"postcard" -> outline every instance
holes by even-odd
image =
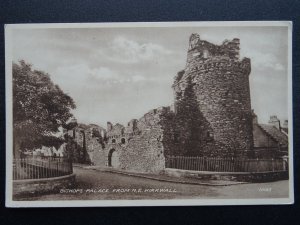
[[[6,78],[6,207],[155,206],[290,204],[294,203],[293,168],[292,72],[292,23],[288,21],[242,22],[181,22],[30,24],[9,24],[5,26]]]

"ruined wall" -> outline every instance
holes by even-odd
[[[239,60],[239,39],[234,39],[231,41],[226,41],[220,46],[214,45],[206,41],[201,40],[198,34],[192,34],[187,59],[186,69],[178,73],[173,84],[175,99],[175,108],[176,116],[181,118],[183,125],[178,129],[181,137],[185,134],[189,134],[189,140],[194,140],[194,144],[189,149],[185,149],[186,155],[230,156],[250,156],[253,148],[252,122],[249,79],[249,75],[251,70],[250,59],[246,58]],[[188,110],[181,110],[195,102],[197,106],[197,113],[196,120],[187,113]],[[195,124],[199,124],[194,128],[194,132],[190,130],[188,124]],[[191,100],[185,98],[187,94]]]
[[[221,45],[216,45],[200,39],[199,34],[192,34],[190,38],[186,67],[178,73],[174,80],[173,88],[175,101],[173,107],[163,107],[151,110],[138,120],[133,119],[125,126],[108,122],[106,130],[99,130],[104,134],[96,137],[92,134],[96,128],[89,127],[79,131],[75,138],[78,144],[85,148],[91,161],[97,165],[132,171],[157,173],[165,168],[165,156],[170,155],[225,157],[253,157],[253,147],[252,118],[250,98],[249,76],[251,69],[250,58],[239,59],[239,39],[227,40]]]
[[[104,137],[106,133],[105,129],[104,129],[99,126],[92,124],[88,125],[80,124],[78,126],[68,132],[69,139],[68,142],[68,148],[71,153],[69,153],[72,157],[74,162],[87,163],[92,163],[97,159],[94,159],[94,157],[95,153],[99,151],[105,147],[104,142]]]
[[[143,172],[159,172],[165,168],[165,154],[172,148],[173,142],[171,131],[169,126],[172,122],[173,114],[168,107],[163,107],[161,108],[152,110],[146,114],[140,119],[137,122],[137,127],[139,134],[134,136],[129,139],[128,143],[120,152],[120,167],[121,169],[138,171]]]
[[[150,111],[138,120],[131,120],[126,127],[116,126],[112,126],[110,131],[107,132],[107,139],[105,149],[99,151],[94,155],[98,155],[94,159],[98,160],[93,162],[98,165],[120,169],[129,171],[158,173],[165,168],[165,154],[174,149],[173,129],[174,114],[169,107],[162,107]]]

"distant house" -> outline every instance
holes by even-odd
[[[253,129],[254,149],[256,157],[273,158],[280,157],[288,155],[288,134],[287,121],[284,122],[284,126],[282,127],[279,120],[276,115],[270,117],[268,124],[259,124],[257,119],[257,115],[253,111]]]

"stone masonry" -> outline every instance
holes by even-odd
[[[179,122],[184,123],[179,128],[179,134],[181,141],[194,142],[191,146],[185,144],[186,147],[184,151],[189,155],[220,156],[247,156],[251,156],[253,147],[252,125],[251,104],[250,98],[249,75],[251,70],[250,59],[246,58],[239,60],[239,39],[234,39],[231,41],[224,41],[222,45],[218,46],[200,39],[199,34],[191,34],[186,66],[184,70],[178,73],[174,81],[173,87],[175,94],[175,112]],[[193,124],[193,129],[191,129],[191,124]]]
[[[107,121],[107,130],[95,125],[85,125],[81,124],[68,133],[77,144],[77,145],[73,152],[73,156],[77,151],[78,158],[82,159],[81,162],[89,163],[90,162],[95,165],[110,167],[131,171],[148,172],[155,173],[164,169],[165,163],[165,155],[171,154],[176,147],[174,143],[174,112],[168,107],[159,107],[161,108],[151,110],[138,120],[134,119],[129,122],[126,127],[118,123],[114,125]],[[94,133],[97,133],[101,135],[95,135]]]
[[[73,129],[68,131],[68,140],[67,147],[68,154],[73,158],[73,162],[88,163],[92,163],[95,161],[94,157],[94,153],[98,151],[99,149],[104,148],[104,139],[106,136],[106,130],[98,125],[92,124],[87,125],[83,124],[78,124],[78,126]]]
[[[165,168],[165,157],[170,155],[221,157],[252,157],[253,149],[252,118],[250,98],[249,77],[251,69],[249,58],[239,59],[239,38],[231,41],[225,41],[219,46],[200,39],[199,34],[192,34],[190,38],[186,67],[176,75],[172,86],[174,91],[174,106],[155,109],[151,110],[139,119],[133,119],[125,126],[108,122],[106,129],[91,125],[84,127],[77,127],[70,134],[87,153],[87,157],[93,164],[108,167],[131,171],[158,173]]]

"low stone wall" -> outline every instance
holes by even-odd
[[[288,171],[265,172],[220,172],[198,171],[192,171],[186,170],[172,169],[168,168],[164,170],[164,174],[171,176],[180,177],[184,177],[200,179],[205,180],[226,180],[242,182],[252,182],[256,183],[269,182],[281,180],[285,180],[289,179],[289,176]]]
[[[35,179],[17,180],[13,181],[13,194],[14,196],[18,195],[29,194],[34,194],[43,193],[54,192],[58,191],[63,188],[67,188],[71,187],[75,185],[75,174],[74,174],[63,176],[51,178]]]

